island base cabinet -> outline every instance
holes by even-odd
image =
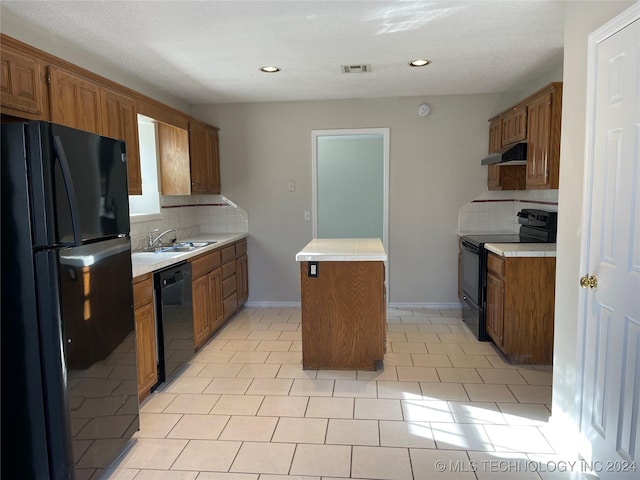
[[[383,362],[386,337],[385,275],[383,262],[373,261],[317,261],[317,277],[308,276],[309,262],[300,262],[302,313],[302,349],[304,369],[350,369],[375,370]]]

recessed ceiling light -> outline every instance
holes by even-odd
[[[280,72],[280,68],[275,66],[264,66],[260,68],[260,72],[261,71],[265,73],[275,73]]]
[[[417,59],[410,62],[409,63],[410,66],[413,67],[423,67],[429,65],[431,62],[431,60],[425,59]]]

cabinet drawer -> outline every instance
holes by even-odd
[[[230,262],[222,265],[222,273],[223,279],[227,279],[228,278],[236,273],[236,264],[235,260]]]
[[[224,280],[223,281],[223,298],[226,298],[233,293],[237,292],[237,281],[236,276],[235,274],[230,277]]]
[[[493,273],[500,278],[504,278],[505,263],[503,258],[493,254],[489,253],[487,260],[487,267],[488,271]]]
[[[151,274],[146,274],[134,278],[133,284],[134,306],[135,309],[153,302],[153,283]]]
[[[221,256],[220,251],[216,251],[198,256],[190,260],[190,262],[192,265],[192,278],[197,278],[213,270],[221,264]]]
[[[238,294],[234,293],[228,297],[224,299],[223,303],[223,307],[224,317],[226,319],[234,313],[237,309],[238,305],[237,295]]]
[[[245,254],[246,254],[247,250],[247,243],[244,239],[235,243],[235,253],[236,257],[240,257]]]
[[[235,245],[230,245],[232,246],[228,246],[221,249],[221,254],[222,262],[223,264],[235,259],[236,255],[235,250]]]

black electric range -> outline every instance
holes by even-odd
[[[461,266],[462,307],[463,319],[477,338],[482,341],[490,341],[486,329],[486,312],[487,250],[483,247],[487,243],[555,243],[557,228],[557,213],[534,209],[522,209],[517,215],[520,226],[519,233],[507,234],[480,234],[462,235],[461,240]]]

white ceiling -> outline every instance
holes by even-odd
[[[542,0],[476,1],[217,1],[86,1],[24,1],[2,0],[0,8],[63,39],[192,104],[463,94],[505,92],[535,79],[561,65],[563,46],[563,2]],[[372,73],[342,74],[340,64],[372,64]],[[420,56],[430,59],[432,64],[424,68],[410,68],[407,62]],[[259,66],[276,65],[283,70],[276,74],[260,73]]]

